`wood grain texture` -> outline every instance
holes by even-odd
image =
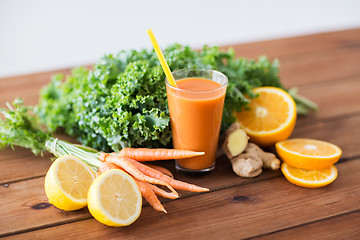
[[[302,36],[298,36],[289,38],[247,43],[243,44],[237,44],[235,43],[231,45],[222,47],[224,49],[233,48],[237,56],[242,56],[248,58],[256,58],[261,55],[265,55],[271,58],[277,58],[290,55],[291,56],[304,53],[320,51],[343,47],[344,48],[359,47],[360,43],[360,29],[349,29],[347,30],[315,34]]]
[[[18,204],[22,201],[14,201],[14,199],[32,199],[41,196],[46,199],[43,190],[43,178],[37,178],[30,181],[32,186],[28,186],[29,180],[11,184],[6,188],[1,189],[0,195],[4,196],[4,201],[8,203],[5,208],[4,215],[9,217],[6,218],[6,231],[13,232],[19,231],[22,229],[30,229],[53,224],[57,222],[77,220],[84,217],[83,212],[79,215],[75,213],[66,218],[61,218],[54,217],[55,208],[48,210],[48,217],[42,217],[37,221],[31,221],[29,226],[25,226],[27,221],[23,223],[19,222],[19,219],[29,219],[33,211],[28,211],[24,210],[15,215],[13,214],[12,209],[18,209]],[[343,118],[332,121],[322,122],[315,124],[296,128],[293,135],[295,137],[305,137],[319,139],[324,139],[332,142],[340,146],[343,150],[343,154],[342,158],[350,158],[360,156],[360,138],[354,138],[355,135],[360,136],[360,115],[349,118]],[[175,173],[175,178],[209,188],[213,191],[244,185],[273,178],[281,175],[279,171],[267,171],[259,177],[255,179],[246,179],[237,177],[232,171],[229,161],[224,156],[218,159],[216,170],[212,173],[203,177],[186,176],[176,173],[172,161],[167,161],[161,164]],[[183,193],[181,197],[190,197],[198,194],[190,193]],[[44,161],[51,163],[45,157],[37,160]],[[28,189],[34,189],[29,193],[32,195],[28,195]],[[13,187],[17,190],[12,192]],[[11,199],[6,199],[8,195]],[[45,216],[45,211],[41,216]],[[20,205],[26,205],[24,202]],[[46,172],[47,168],[43,170]]]
[[[0,107],[4,107],[6,102],[11,102],[17,97],[24,99],[25,104],[30,105],[36,105],[38,102],[40,90],[51,81],[51,77],[56,74],[64,74],[64,76],[71,74],[71,69],[68,68],[64,69],[60,69],[52,71],[37,73],[33,74],[16,76],[4,78],[0,78]],[[89,69],[93,66],[83,66]]]
[[[292,228],[286,230],[263,236],[257,237],[254,239],[263,240],[281,239],[284,240],[303,240],[305,235],[309,239],[317,240],[342,239],[360,239],[360,211],[355,211],[348,214],[333,217],[310,224],[306,224],[303,226]]]
[[[360,113],[360,74],[359,76],[338,79],[304,85],[299,87],[299,92],[301,95],[309,97],[313,101],[318,104],[319,108],[317,112],[310,113],[306,116],[299,116],[296,128],[305,125],[310,125],[319,121],[323,121],[327,119],[342,117],[346,117],[349,115]]]
[[[291,57],[280,58],[280,77],[285,86],[288,87],[299,86],[305,84],[314,84],[312,83],[333,80],[340,80],[344,78],[356,76],[360,75],[360,65],[356,63],[360,62],[360,46],[355,48],[345,48],[323,51],[307,53]]]
[[[43,155],[43,157],[39,156],[35,156],[31,151],[19,147],[15,147],[13,151],[10,147],[1,151],[0,160],[0,164],[2,167],[2,173],[0,176],[0,184],[3,184],[24,179],[32,178],[37,177],[44,176],[51,164],[51,159],[53,155],[49,153]]]
[[[70,73],[70,69],[61,69],[63,70],[58,70],[46,72],[27,75],[17,76],[6,78],[0,78],[0,107],[4,107],[6,102],[12,102],[16,97],[20,97],[24,100],[27,105],[34,105],[38,103],[39,96],[39,92],[41,88],[50,82],[51,76],[57,73],[61,73],[68,74]]]
[[[338,179],[329,186],[319,189],[307,189],[290,184],[283,177],[279,177],[242,186],[234,187],[169,202],[165,204],[169,214],[161,214],[148,207],[144,207],[140,217],[133,225],[123,228],[109,228],[92,219],[57,226],[13,236],[12,239],[23,239],[34,238],[43,239],[49,236],[57,238],[71,238],[75,239],[100,238],[106,237],[111,238],[154,239],[238,239],[252,237],[281,230],[345,213],[356,211],[360,209],[360,179],[357,173],[360,169],[360,164],[358,160],[348,161],[337,165],[340,173]]]
[[[60,210],[48,203],[44,188],[44,177],[13,183],[0,185],[1,206],[0,231],[0,236],[18,231],[22,229],[35,229],[40,226],[46,226],[55,223],[67,222],[73,219],[80,219],[85,216],[89,217],[89,213],[86,209],[70,212]]]
[[[45,176],[46,173],[51,164],[51,160],[55,157],[49,153],[44,153],[43,157],[42,155],[35,156],[30,150],[19,147],[15,147],[13,151],[10,147],[1,150],[0,159],[0,164],[3,168],[2,173],[0,176],[0,184],[22,180],[36,177]],[[73,138],[66,135],[60,134],[55,135],[65,141],[77,143]]]
[[[27,179],[23,181],[0,185],[0,193],[2,205],[1,213],[3,217],[0,221],[0,235],[13,233],[26,230],[39,228],[64,222],[69,222],[92,217],[86,211],[82,211],[67,212],[56,209],[53,205],[48,205],[46,209],[33,209],[34,205],[48,202],[44,190],[44,177],[36,177],[33,179]],[[231,166],[228,160],[223,157],[217,162],[217,168],[210,174],[203,176],[188,176],[177,173],[174,168],[174,163],[171,161],[166,161],[162,164],[158,164],[170,169],[174,174],[174,178],[187,182],[210,188],[211,192],[224,189],[231,187],[244,185],[277,177],[281,175],[280,171],[267,171],[255,179],[251,179],[241,178],[232,172]],[[198,195],[200,193],[195,193],[179,191],[181,198],[186,198]],[[172,200],[166,199],[160,199],[166,204]],[[14,215],[14,209],[22,209]],[[143,206],[149,206],[145,201]],[[32,218],[32,222],[27,220]]]

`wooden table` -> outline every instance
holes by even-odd
[[[28,150],[17,148],[13,152],[10,148],[0,151],[1,172],[0,177],[0,236],[12,239],[40,239],[45,238],[68,239],[111,238],[134,239],[233,239],[248,238],[271,239],[360,239],[360,68],[360,28],[343,31],[326,33],[238,45],[233,46],[238,56],[250,58],[265,54],[272,58],[279,57],[281,78],[286,87],[298,86],[301,94],[311,99],[320,105],[320,110],[305,117],[299,117],[292,137],[305,137],[326,140],[338,145],[344,150],[341,159],[336,165],[339,171],[339,175],[335,182],[326,187],[318,189],[307,189],[290,184],[279,171],[264,171],[259,177],[247,179],[236,176],[232,171],[229,161],[224,157],[219,157],[215,171],[208,175],[201,177],[184,176],[175,172],[173,162],[163,163],[174,172],[176,178],[210,188],[211,192],[199,194],[184,192],[179,200],[162,201],[169,214],[158,213],[145,203],[139,220],[130,226],[121,228],[108,227],[99,223],[91,216],[86,208],[78,211],[70,212],[61,211],[48,203],[44,190],[44,177],[51,163],[49,153],[42,157],[36,157]],[[50,76],[56,72],[69,73],[69,69],[0,79],[0,103],[2,107],[17,96],[22,97],[28,105],[37,103],[40,88],[49,82]]]

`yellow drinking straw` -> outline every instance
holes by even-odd
[[[149,36],[153,46],[164,72],[171,86],[176,87],[176,83],[174,78],[171,73],[170,69],[162,52],[160,48],[152,31],[152,29],[148,29],[147,32]]]

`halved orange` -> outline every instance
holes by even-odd
[[[234,113],[240,125],[246,132],[249,136],[251,141],[263,147],[270,146],[279,141],[287,139],[291,134],[294,128],[296,121],[296,106],[292,97],[285,91],[279,88],[271,87],[261,87],[252,90],[260,96],[251,100],[248,106],[251,110],[243,110],[242,112]]]
[[[309,188],[317,188],[325,186],[331,183],[337,178],[338,174],[338,172],[335,166],[332,166],[328,168],[320,170],[306,170],[298,168],[293,167],[285,163],[283,163],[281,167],[281,170],[288,181],[296,185]]]
[[[286,140],[276,143],[276,150],[281,159],[286,163],[294,167],[305,169],[323,169],[328,168],[332,165],[338,161],[342,153],[341,149],[337,146],[331,143],[319,140],[301,138],[291,139]]]

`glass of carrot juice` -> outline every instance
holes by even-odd
[[[176,169],[183,172],[198,173],[212,171],[215,167],[215,160],[220,130],[225,96],[228,80],[226,76],[220,72],[214,70],[196,69],[182,69],[172,73],[176,83],[176,87],[172,86],[166,78],[166,84],[168,104],[170,114],[173,142],[174,148],[202,152],[206,153],[204,155],[190,158],[176,160]]]

